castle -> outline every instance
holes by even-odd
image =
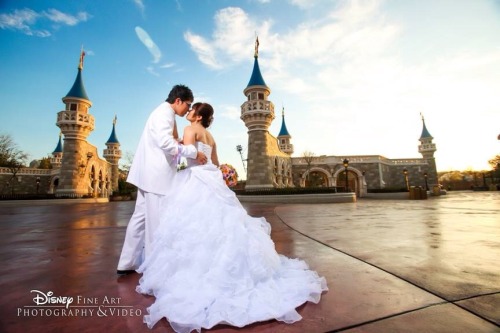
[[[80,56],[77,75],[74,83],[66,96],[62,98],[65,108],[57,114],[56,124],[60,129],[59,140],[50,160],[52,169],[22,168],[13,177],[10,168],[0,168],[0,181],[2,185],[2,193],[14,192],[19,194],[36,193],[46,193],[53,194],[57,197],[95,197],[108,198],[118,187],[118,180],[119,174],[118,163],[121,156],[120,144],[115,133],[116,120],[115,116],[111,133],[103,153],[104,159],[99,157],[98,148],[87,141],[87,137],[94,129],[94,117],[89,113],[92,103],[87,94],[83,83],[82,74],[85,53],[82,49]],[[61,142],[64,135],[64,144]]]
[[[405,159],[391,159],[378,155],[336,156],[312,156],[292,157],[293,150],[292,137],[286,128],[284,110],[282,112],[282,125],[277,138],[270,134],[268,129],[275,117],[274,105],[269,98],[271,90],[266,84],[260,71],[258,59],[258,38],[255,47],[253,71],[247,86],[243,92],[247,99],[241,106],[241,118],[248,130],[247,180],[244,190],[251,191],[276,188],[313,186],[320,187],[336,187],[343,191],[350,191],[355,192],[357,196],[363,196],[368,190],[389,189],[408,189],[412,186],[420,186],[429,189],[438,184],[436,164],[434,156],[436,147],[422,117],[423,128],[418,149],[423,158]]]
[[[290,135],[285,122],[284,110],[282,110],[282,125],[277,138],[269,133],[269,128],[275,117],[274,105],[269,98],[271,90],[265,82],[260,70],[258,59],[258,39],[255,46],[253,70],[249,81],[243,92],[247,99],[241,106],[241,118],[248,130],[247,178],[245,187],[246,191],[292,187],[336,187],[339,191],[354,192],[360,198],[370,190],[391,189],[397,190],[408,189],[412,186],[420,186],[430,189],[438,184],[435,156],[436,147],[423,119],[418,149],[423,158],[401,159],[391,159],[378,155],[334,156],[308,156],[292,157],[294,150]],[[58,143],[50,160],[53,169],[22,168],[15,175],[9,168],[0,168],[0,194],[11,193],[16,185],[16,193],[51,193],[58,197],[98,197],[107,198],[118,189],[118,163],[121,156],[120,144],[115,133],[116,117],[113,122],[111,134],[103,151],[103,158],[99,157],[97,147],[87,141],[87,137],[94,128],[94,117],[89,113],[92,103],[86,93],[82,77],[84,54],[82,50],[75,82],[66,96],[61,98],[66,108],[58,113],[56,124],[61,130]],[[61,142],[64,135],[64,146]]]

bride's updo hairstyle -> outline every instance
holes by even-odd
[[[208,128],[212,122],[213,121],[213,117],[214,111],[211,105],[207,103],[201,103],[195,110],[195,115],[200,116],[202,117],[201,122],[202,126],[206,128]]]

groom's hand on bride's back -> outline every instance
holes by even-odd
[[[206,155],[202,152],[198,151],[197,154],[196,161],[197,159],[198,163],[202,165],[207,163],[207,159]]]

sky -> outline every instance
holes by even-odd
[[[500,0],[421,0],[417,1],[375,0],[146,0],[72,1],[0,0],[0,134],[10,134],[21,150],[29,154],[31,160],[47,157],[57,146],[59,128],[55,125],[58,112],[65,109],[61,99],[69,92],[75,79],[82,45],[86,54],[82,75],[96,125],[88,140],[102,152],[111,133],[113,118],[117,116],[116,132],[124,155],[133,156],[145,123],[151,111],[165,100],[172,86],[179,83],[188,85],[193,91],[196,100],[211,103],[215,110],[215,119],[210,129],[217,142],[220,162],[234,165],[245,179],[241,158],[235,147],[241,145],[246,159],[248,141],[247,130],[240,118],[240,108],[246,99],[243,93],[252,73],[255,37],[259,37],[259,65],[266,84],[271,90],[270,100],[274,103],[276,115],[269,132],[277,137],[281,126],[281,110],[284,109],[287,128],[297,157],[308,151],[317,156],[381,155],[390,158],[421,158],[418,148],[422,127],[422,115],[437,147],[435,155],[438,171],[457,170],[491,170],[487,162],[500,152]],[[177,121],[180,129],[188,124],[184,118]]]

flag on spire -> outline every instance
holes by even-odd
[[[258,57],[258,50],[259,44],[258,35],[256,38],[255,46],[255,50],[254,57]]]
[[[82,45],[80,57],[79,66],[78,68],[81,70],[83,69],[83,64],[84,60],[85,52],[83,48],[83,45]]]

